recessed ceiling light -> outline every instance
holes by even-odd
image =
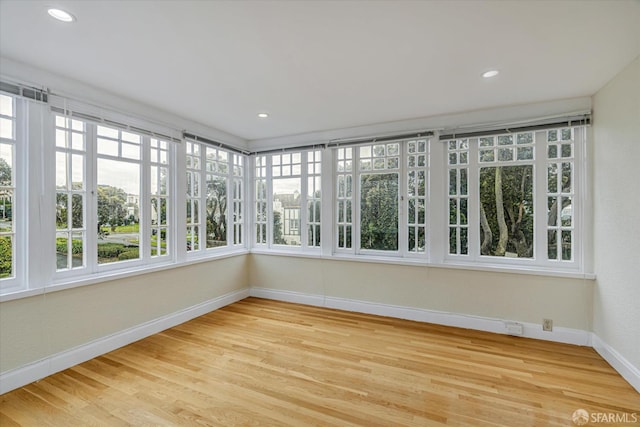
[[[68,23],[73,22],[77,19],[71,14],[61,9],[53,8],[49,8],[47,11],[50,16],[60,21]]]
[[[260,118],[266,118],[270,116],[266,113],[259,113],[256,115]]]
[[[499,73],[499,71],[497,70],[491,70],[484,72],[482,75],[482,77],[487,78],[489,78],[497,76]]]

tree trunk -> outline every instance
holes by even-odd
[[[499,256],[504,256],[508,239],[508,228],[505,220],[503,200],[502,183],[502,167],[496,167],[495,185],[496,205],[497,223],[498,221],[499,235],[498,244],[494,255]]]
[[[483,233],[483,237],[481,247],[481,255],[490,255],[491,246],[492,242],[492,232],[489,224],[487,219],[484,207],[482,203],[480,203],[480,214],[481,226]]]

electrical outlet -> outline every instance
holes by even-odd
[[[521,336],[523,335],[523,326],[521,323],[513,322],[505,322],[505,327],[508,335]]]
[[[543,331],[552,331],[553,329],[553,320],[551,319],[543,319],[543,325],[542,323]]]

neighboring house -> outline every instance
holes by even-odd
[[[300,194],[297,190],[292,193],[286,194],[274,194],[273,201],[273,212],[279,212],[282,223],[282,237],[286,242],[287,245],[301,245],[300,224],[300,213],[301,209],[300,202]]]

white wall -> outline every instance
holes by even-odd
[[[0,304],[0,372],[9,371],[108,336],[230,293],[247,288],[248,284],[247,254],[185,266],[41,295],[4,302]]]
[[[563,327],[587,331],[591,330],[592,280],[496,272],[489,272],[446,268],[389,264],[366,262],[251,254],[249,280],[252,287],[298,292],[308,294],[439,311],[444,312],[541,324],[543,318],[552,318],[555,327]]]
[[[640,165],[640,56],[595,95],[593,104],[594,142],[594,256],[597,279],[594,289],[594,313],[593,332],[640,371],[640,195],[638,189]]]

